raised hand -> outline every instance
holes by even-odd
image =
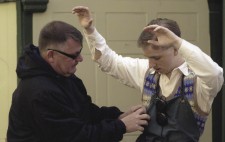
[[[161,47],[164,48],[168,48],[173,47],[179,49],[182,42],[182,39],[176,35],[171,31],[167,28],[157,25],[151,25],[146,27],[145,26],[144,31],[151,32],[155,35],[156,35],[157,39],[158,40],[148,40],[147,42],[154,45],[155,46]]]
[[[148,125],[148,120],[150,120],[150,116],[147,114],[146,113],[146,108],[143,106],[138,106],[130,110],[127,116],[126,114],[126,116],[122,118],[120,116],[121,122],[122,120],[126,127],[126,132],[127,132],[142,131],[144,130],[144,126],[147,125]]]
[[[88,7],[82,6],[77,6],[73,8],[72,11],[73,14],[77,15],[78,18],[81,26],[88,32],[92,32],[94,28],[93,25],[93,17],[92,19],[91,14]]]

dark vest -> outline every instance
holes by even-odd
[[[148,125],[145,129],[143,133],[139,136],[136,142],[198,142],[199,138],[201,134],[204,129],[206,118],[199,115],[192,110],[190,103],[193,102],[194,89],[195,77],[194,73],[190,71],[188,76],[183,76],[181,80],[181,84],[178,86],[177,91],[172,99],[168,100],[163,99],[159,94],[159,81],[160,75],[156,73],[154,74],[147,74],[145,79],[145,83],[143,93],[143,100],[144,106],[145,104],[147,108],[147,112],[151,118]]]

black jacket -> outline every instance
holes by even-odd
[[[9,124],[7,134],[8,142],[112,142],[121,140],[126,130],[123,122],[117,119],[122,112],[116,107],[99,107],[91,102],[91,98],[87,94],[86,90],[81,80],[74,75],[67,77],[62,76],[56,73],[41,57],[38,48],[32,45],[24,49],[26,50],[19,60],[17,67],[17,74],[20,79],[20,82],[17,88],[13,94],[12,104],[9,115]]]

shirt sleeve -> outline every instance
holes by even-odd
[[[196,91],[197,97],[196,95],[197,103],[198,105],[203,112],[209,113],[210,111],[213,100],[219,91],[220,91],[224,81],[223,74],[223,69],[215,62],[211,59],[211,57],[204,53],[201,49],[194,45],[184,40],[183,39],[181,46],[179,50],[179,54],[184,58],[191,70],[193,70],[196,76],[197,76],[196,87]]]
[[[98,33],[96,29],[95,29],[93,33],[88,35],[85,32],[84,34],[86,38],[92,57],[93,60],[98,63],[100,69],[110,75],[117,79],[119,79],[122,83],[131,87],[136,88],[142,91],[144,80],[145,74],[149,66],[148,61],[148,59],[144,59],[125,57],[119,55],[108,46],[104,38]]]

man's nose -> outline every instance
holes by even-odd
[[[80,62],[84,61],[83,60],[83,57],[80,53],[79,55],[75,60],[75,61]]]

